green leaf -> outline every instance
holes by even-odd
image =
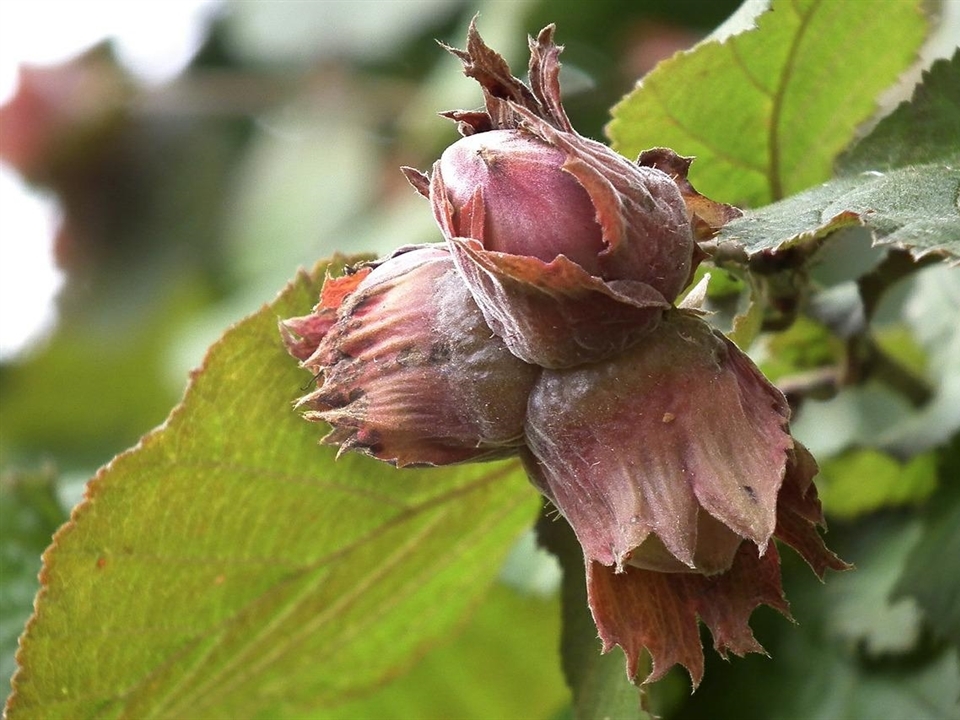
[[[46,472],[27,473],[9,472],[0,477],[0,600],[0,682],[4,682],[12,676],[15,668],[14,656],[18,638],[32,610],[32,602],[38,588],[37,574],[40,569],[40,555],[49,544],[54,531],[66,520],[66,515],[57,498],[52,475]]]
[[[960,582],[960,570],[955,559],[960,558],[960,503],[954,502],[951,508],[929,527],[906,563],[905,570],[897,586],[898,595],[914,597],[924,611],[929,623],[944,637],[948,638],[955,647],[960,648]]]
[[[820,242],[837,230],[851,224],[865,224],[873,233],[875,244],[909,249],[916,258],[932,252],[948,253],[960,258],[960,209],[956,203],[960,189],[960,89],[960,52],[951,61],[939,60],[924,77],[911,102],[903,104],[839,162],[844,176],[746,215],[722,228],[719,240],[744,249],[748,255]]]
[[[704,301],[700,309],[707,311],[710,324],[723,332],[742,349],[750,347],[762,328],[764,305],[760,300],[759,288],[754,279],[746,274],[735,274],[727,269],[704,263],[698,267],[695,276],[693,286],[700,282],[703,277],[709,275]]]
[[[0,366],[0,403],[3,407],[4,426],[0,447],[0,457],[18,456],[53,458],[61,469],[84,467],[88,471],[136,441],[139,436],[161,422],[182,391],[182,382],[171,383],[166,364],[184,320],[208,300],[195,274],[185,271],[164,283],[164,297],[134,298],[111,286],[112,311],[67,318],[45,346],[26,360]]]
[[[750,347],[761,331],[764,317],[764,306],[760,299],[758,289],[755,284],[751,284],[749,293],[745,294],[745,301],[746,307],[734,317],[731,330],[727,336],[742,349]]]
[[[908,292],[902,298],[903,305],[899,315],[908,323],[913,337],[924,353],[925,376],[933,382],[934,396],[916,412],[902,419],[886,438],[889,447],[904,456],[949,443],[960,430],[960,324],[956,321],[960,313],[960,272],[942,263],[938,263],[915,274],[910,280]],[[890,302],[881,304],[878,314],[897,307],[897,303],[892,297]]]
[[[691,170],[691,182],[708,197],[740,205],[760,206],[831,178],[834,159],[853,139],[858,126],[876,112],[876,99],[913,60],[927,29],[917,0],[886,0],[880,13],[874,3],[843,0],[776,0],[757,22],[757,29],[733,36],[721,43],[711,39],[658,65],[615,109],[607,131],[617,150],[631,157],[652,146],[669,146],[681,154],[698,157]]]
[[[913,416],[916,411],[905,398],[885,387],[873,383],[863,386],[844,387],[833,397],[827,400],[804,403],[791,423],[794,437],[798,439],[819,459],[837,455],[851,447],[883,447],[892,430],[900,423]]]
[[[309,379],[285,353],[276,328],[277,318],[305,313],[316,301],[324,266],[311,275],[301,274],[276,301],[229,330],[211,349],[182,401],[163,426],[101,470],[87,488],[86,498],[45,555],[41,590],[18,657],[21,666],[7,710],[11,719],[37,717],[281,717],[295,710],[328,707],[377,685],[440,640],[481,600],[519,532],[533,521],[537,502],[517,464],[505,463],[403,471],[354,455],[334,463],[334,450],[316,445],[322,429],[303,421],[290,405]]]
[[[338,707],[321,715],[327,720],[353,720],[357,718],[439,720],[448,718],[485,720],[489,718],[549,718],[570,702],[557,659],[556,640],[560,633],[559,599],[524,595],[498,583],[484,599],[466,627],[454,641],[432,650],[407,673],[370,696]]]
[[[924,74],[910,101],[902,103],[894,112],[882,120],[871,134],[838,159],[838,166],[845,175],[868,171],[884,171],[895,168],[939,162],[956,164],[960,159],[960,49],[951,58],[938,60]]]
[[[922,348],[911,333],[906,323],[900,322],[876,329],[873,334],[879,348],[897,362],[918,377],[923,377],[927,367],[927,358]]]
[[[561,587],[563,625],[561,640],[561,652],[563,668],[567,683],[573,694],[573,709],[576,720],[601,720],[605,718],[616,718],[624,720],[651,720],[652,716],[645,710],[645,693],[629,681],[626,675],[624,657],[619,650],[602,655],[595,624],[588,609],[583,554],[581,547],[568,523],[562,519],[542,514],[537,526],[539,541],[557,557],[563,570],[563,579]],[[640,675],[647,674],[641,668]]]
[[[863,224],[873,231],[875,244],[909,249],[917,258],[932,252],[951,254],[960,258],[960,210],[956,205],[960,189],[960,166],[930,164],[903,168],[884,173],[865,173],[852,177],[839,178],[756,211],[750,212],[720,229],[719,242],[743,248],[749,256],[768,251],[781,251],[800,245],[817,244],[839,229],[854,224]]]
[[[821,463],[821,472],[817,482],[820,497],[826,512],[831,516],[848,519],[884,508],[918,504],[930,497],[937,487],[936,458],[934,452],[920,454],[903,463],[884,453],[870,448],[850,451]]]

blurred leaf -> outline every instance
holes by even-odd
[[[299,61],[306,64],[320,59],[345,55],[366,58],[380,58],[397,53],[399,46],[415,34],[422,33],[425,24],[436,25],[459,8],[457,0],[423,0],[402,3],[389,0],[367,0],[362,10],[348,3],[331,2],[285,3],[232,1],[227,15],[228,39],[241,55],[278,64]]]
[[[843,344],[824,325],[805,316],[799,316],[795,322],[786,330],[771,336],[766,340],[765,353],[759,364],[765,375],[775,382],[784,377],[838,364],[842,358]]]
[[[941,383],[960,374],[960,325],[956,321],[960,311],[960,273],[955,269],[941,264],[924,269],[915,276],[912,291],[906,299],[903,314],[926,353],[929,372],[937,382]]]
[[[11,472],[0,477],[0,604],[0,682],[4,682],[12,676],[15,668],[14,656],[18,638],[33,607],[33,600],[39,586],[37,575],[40,569],[40,555],[49,544],[54,531],[65,521],[67,516],[57,499],[52,473],[46,472],[29,473]]]
[[[894,112],[882,120],[870,134],[838,159],[838,165],[845,175],[866,171],[885,171],[894,168],[925,164],[945,160],[955,162],[960,159],[960,48],[951,59],[938,60],[925,72],[910,101],[901,103]]]
[[[857,127],[875,112],[877,94],[892,84],[913,60],[927,30],[917,0],[888,0],[880,13],[872,3],[852,3],[845,0],[777,0],[757,19],[757,28],[718,42],[710,40],[663,63],[641,80],[637,88],[615,107],[608,132],[616,149],[631,158],[650,147],[669,146],[681,154],[698,156],[690,172],[694,185],[708,197],[741,205],[763,205],[829,179],[836,155],[853,140]]]
[[[937,498],[941,501],[932,505],[931,518],[927,521],[922,536],[908,557],[895,589],[895,596],[914,598],[923,611],[926,620],[939,636],[948,639],[956,650],[960,651],[960,481],[960,438],[956,438],[950,449],[944,452],[945,461],[941,469],[943,480],[951,485]]]
[[[710,279],[706,296],[711,299],[720,299],[731,296],[739,296],[744,291],[746,283],[743,279],[729,271],[707,265],[700,265],[697,270],[694,281],[695,284],[705,274],[709,271]]]
[[[561,589],[563,629],[560,644],[564,675],[573,695],[574,716],[579,720],[600,720],[607,718],[650,720],[652,716],[645,709],[645,693],[629,681],[626,674],[624,655],[618,650],[602,655],[596,627],[588,607],[586,589],[583,552],[569,524],[561,518],[550,518],[543,513],[537,525],[539,541],[551,552],[556,555],[563,569]],[[639,673],[642,677],[647,672],[642,668]]]
[[[894,360],[918,377],[923,377],[927,368],[927,358],[923,350],[906,325],[901,322],[876,329],[873,334],[879,348]]]
[[[838,231],[830,240],[813,258],[809,268],[813,284],[818,287],[829,288],[857,280],[869,273],[876,270],[887,256],[887,250],[873,246],[873,234],[863,226],[852,225]]]
[[[870,668],[857,662],[847,653],[839,651],[835,645],[818,643],[808,636],[800,636],[794,644],[784,647],[778,661],[783,663],[785,672],[773,683],[770,678],[753,676],[751,685],[763,688],[757,693],[769,709],[767,716],[773,720],[875,720],[879,718],[900,718],[914,720],[949,720],[956,717],[956,698],[960,688],[960,664],[953,653],[944,652],[928,657],[919,666],[888,669],[884,667]],[[750,715],[742,714],[727,717],[746,717]]]
[[[561,584],[563,572],[555,556],[537,544],[536,531],[532,529],[523,534],[508,556],[500,573],[500,580],[508,586],[517,590],[523,594],[530,594],[546,597],[556,595]]]
[[[914,416],[917,412],[902,396],[882,386],[869,384],[862,387],[845,387],[834,397],[825,401],[806,401],[791,424],[794,435],[820,460],[836,455],[850,447],[882,447],[885,436],[900,423]]]
[[[829,515],[840,518],[849,518],[888,507],[895,507],[920,503],[928,498],[937,488],[936,454],[929,452],[918,455],[903,463],[883,452],[871,449],[858,449],[849,451],[837,457],[821,462],[821,472],[817,482],[820,497],[825,510]]]
[[[705,275],[709,274],[709,282],[701,309],[707,312],[710,324],[725,334],[740,347],[744,349],[750,347],[762,328],[765,304],[760,301],[760,290],[754,279],[746,274],[736,274],[727,269],[704,263],[699,266],[694,277],[694,288]]]
[[[895,426],[889,428],[883,436],[876,439],[878,444],[902,456],[915,454],[942,445],[955,435],[960,427],[960,373],[956,373],[945,378],[938,388],[932,400],[915,413],[901,418]]]
[[[764,305],[761,301],[757,286],[752,282],[749,292],[745,294],[746,307],[733,318],[732,327],[727,336],[742,349],[750,348],[762,329],[764,314]]]
[[[517,464],[505,463],[403,471],[354,455],[333,464],[335,450],[316,446],[322,429],[303,421],[290,407],[307,379],[283,350],[276,327],[277,318],[303,313],[315,302],[324,265],[309,276],[301,274],[276,301],[231,329],[212,347],[182,402],[163,426],[101,470],[88,487],[86,497],[43,558],[42,588],[19,655],[21,666],[8,707],[9,718],[110,716],[155,717],[281,717],[294,709],[329,707],[380,683],[445,636],[487,590],[512,543],[533,518],[536,500]]]
[[[257,292],[282,285],[293,267],[310,266],[315,258],[339,252],[353,254],[377,249],[358,245],[354,226],[372,198],[376,197],[377,148],[370,129],[355,118],[364,111],[358,100],[329,108],[311,97],[261,119],[262,131],[254,135],[234,182],[226,241],[234,272],[249,292],[254,285]]]
[[[911,287],[899,315],[909,324],[915,338],[925,352],[925,374],[934,384],[934,397],[916,412],[904,417],[878,441],[903,456],[910,455],[945,444],[960,430],[960,309],[960,273],[942,262],[918,272],[911,280]]]
[[[377,718],[383,720],[414,718],[421,720],[452,718],[463,720],[494,718],[550,718],[570,700],[560,670],[555,642],[560,632],[559,599],[528,596],[498,584],[484,599],[466,627],[453,642],[432,650],[407,673],[367,698],[343,705],[316,716],[331,719]]]
[[[162,421],[183,386],[169,382],[165,365],[178,325],[207,302],[208,293],[194,273],[182,272],[175,280],[168,279],[160,298],[152,294],[148,303],[133,302],[129,288],[112,287],[113,308],[70,320],[62,326],[44,348],[20,363],[3,366],[0,375],[0,400],[3,406],[2,452],[54,458],[61,467],[94,467],[137,440],[139,436]]]
[[[875,658],[885,654],[905,654],[914,650],[920,638],[921,614],[915,602],[908,598],[892,599],[891,594],[911,549],[916,543],[921,531],[920,523],[914,519],[900,522],[881,523],[864,529],[855,540],[848,556],[855,563],[856,571],[833,578],[824,590],[823,606],[826,632],[852,649],[863,650],[867,656]]]

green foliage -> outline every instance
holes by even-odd
[[[835,158],[854,138],[857,127],[875,112],[877,95],[894,81],[913,58],[924,37],[925,25],[918,0],[889,0],[880,13],[872,3],[826,2],[818,0],[773,3],[772,10],[759,16],[756,28],[720,42],[710,40],[657,66],[614,110],[608,132],[617,150],[633,158],[648,147],[669,146],[681,154],[697,156],[690,175],[695,186],[709,197],[739,205],[760,206],[829,179]]]
[[[731,673],[720,659],[710,658],[703,684],[674,717],[684,720],[703,718],[769,718],[787,720],[845,718],[867,720],[880,717],[943,720],[956,716],[956,699],[960,690],[960,662],[955,651],[930,645],[922,630],[923,615],[913,601],[890,599],[900,571],[909,566],[910,551],[921,531],[917,522],[879,516],[854,527],[833,527],[829,537],[832,546],[857,565],[855,571],[830,577],[824,587],[792,558],[785,558],[785,584],[798,625],[785,632],[775,633],[774,617],[758,618],[757,633],[773,659],[751,656],[735,662],[741,666]],[[956,560],[942,557],[941,572],[956,572]]]
[[[5,368],[0,373],[0,385],[3,389],[5,424],[0,453],[16,448],[20,455],[47,457],[65,465],[78,464],[95,467],[105,455],[110,456],[134,443],[144,430],[162,421],[181,389],[182,378],[172,381],[164,376],[163,364],[175,339],[175,324],[203,301],[190,283],[196,278],[181,277],[168,286],[168,295],[162,300],[147,298],[141,307],[117,306],[96,318],[75,318],[35,356],[30,364]]]
[[[114,715],[228,717],[334,705],[408,666],[411,658],[450,633],[466,611],[482,599],[513,540],[534,515],[534,494],[514,464],[469,465],[450,471],[411,471],[399,477],[387,466],[353,456],[333,464],[334,450],[317,448],[318,428],[303,422],[289,405],[305,379],[280,345],[275,318],[306,311],[317,297],[323,266],[311,276],[302,275],[274,302],[229,331],[211,350],[181,403],[164,426],[101,471],[88,487],[86,500],[58,533],[44,560],[43,589],[23,641],[9,717]],[[56,673],[31,671],[58,656]],[[68,654],[57,652],[66,636],[71,638]]]
[[[835,365],[842,354],[842,344],[829,331],[824,325],[806,317],[800,317],[790,328],[769,338],[766,352],[761,365],[765,375],[773,381],[792,375]]]
[[[918,257],[930,252],[947,252],[960,257],[960,215],[955,200],[960,184],[960,169],[937,164],[902,168],[882,174],[867,173],[853,177],[840,178],[752,213],[724,227],[720,239],[745,248],[750,255],[766,251],[783,251],[795,246],[810,246],[814,249],[831,234],[849,225],[863,223],[872,229],[878,243],[909,249]]]
[[[906,325],[899,324],[879,328],[873,333],[879,347],[909,370],[918,376],[925,376],[927,369],[927,359],[923,349],[917,342]]]
[[[871,449],[849,451],[822,463],[818,488],[825,510],[837,518],[851,518],[883,508],[922,503],[935,491],[937,484],[936,456],[932,453],[920,454],[903,463],[880,451]]]
[[[430,652],[407,673],[375,693],[318,714],[332,720],[359,718],[400,719],[404,718],[482,720],[489,718],[551,717],[570,701],[555,653],[543,654],[543,649],[555,647],[561,624],[558,597],[540,597],[522,593],[498,583],[484,599],[468,623],[452,642],[445,643]]]
[[[828,612],[824,614],[824,633],[848,648],[856,648],[867,660],[911,653],[921,642],[921,614],[913,601],[892,598],[894,586],[920,533],[920,524],[914,520],[884,518],[861,530],[861,535],[850,542],[849,554],[857,563],[857,572],[844,575],[824,590],[830,603]],[[863,543],[869,537],[870,545]]]
[[[895,588],[895,596],[913,598],[923,611],[936,635],[952,644],[955,651],[960,653],[960,570],[957,566],[960,555],[960,489],[956,481],[960,467],[960,442],[955,441],[944,455],[942,474],[954,480],[936,498],[938,502],[931,507],[923,533],[908,557]]]
[[[910,102],[904,102],[892,113],[883,119],[869,135],[839,157],[838,165],[845,174],[869,171],[883,171],[896,168],[942,162],[954,163],[960,160],[960,149],[956,140],[960,135],[960,85],[957,80],[960,69],[960,49],[951,58],[938,60],[923,75],[922,82],[916,89]]]
[[[751,255],[766,251],[783,250],[798,244],[817,243],[848,224],[864,224],[871,229],[878,244],[907,248],[918,257],[930,252],[948,253],[960,258],[960,213],[956,201],[960,185],[960,149],[956,140],[960,135],[960,51],[949,61],[939,60],[924,77],[923,83],[916,91],[912,102],[903,104],[838,162],[842,177],[766,207],[724,227],[720,239],[742,246]]]

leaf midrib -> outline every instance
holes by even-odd
[[[796,0],[792,0],[791,6],[798,16],[800,25],[794,34],[781,71],[778,84],[772,98],[773,102],[768,140],[769,165],[768,176],[771,196],[774,202],[785,197],[781,149],[782,115],[785,104],[785,100],[799,54],[799,47],[806,35],[811,19],[823,0],[813,0],[805,13],[796,8]]]

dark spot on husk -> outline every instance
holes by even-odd
[[[449,344],[445,341],[436,341],[431,346],[429,356],[429,361],[434,364],[440,364],[448,361],[452,355],[452,350]]]

